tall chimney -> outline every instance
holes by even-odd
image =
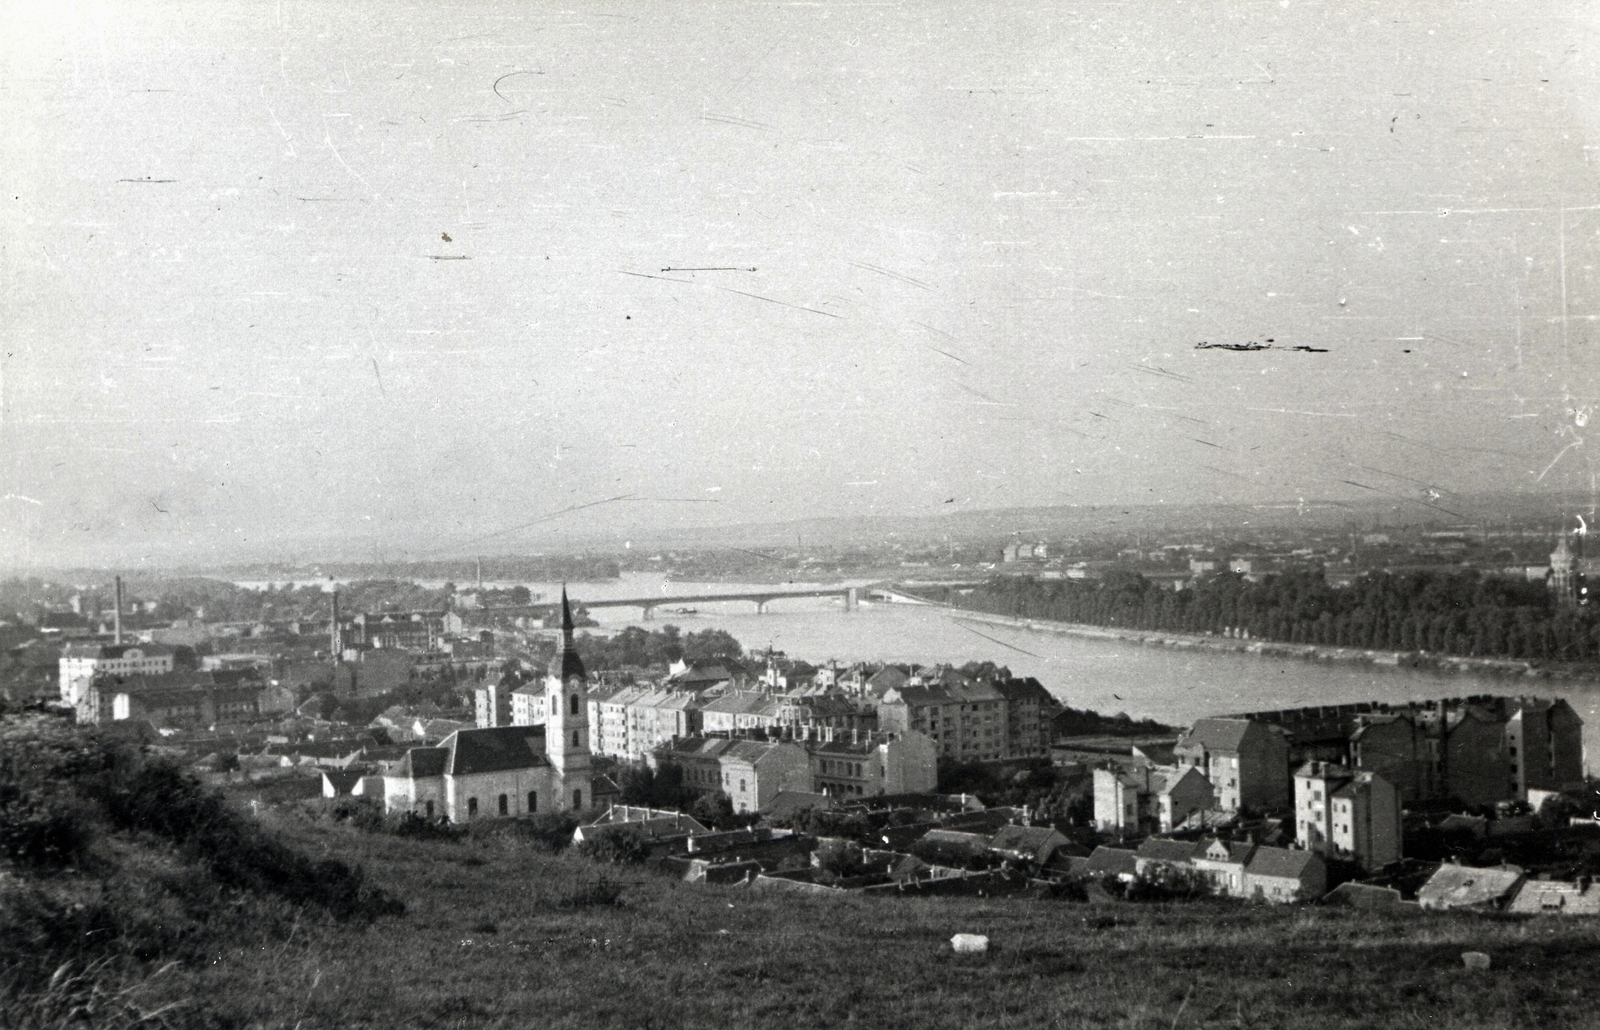
[[[336,587],[332,595],[332,611],[330,625],[330,643],[331,657],[336,664],[341,654],[339,599],[339,593]]]
[[[122,626],[121,622],[123,603],[123,585],[121,577],[117,576],[115,580],[114,638],[114,644],[122,645]]]

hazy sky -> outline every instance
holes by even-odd
[[[1348,501],[1492,490],[1592,490],[1600,305],[1600,77],[1594,9],[1577,3],[777,3],[14,3],[8,4],[0,113],[5,177],[0,562],[162,561],[173,556],[468,553],[662,525],[1062,503]],[[565,507],[627,495],[484,543],[473,539]],[[1270,351],[1194,349],[1270,339]]]

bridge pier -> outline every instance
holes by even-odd
[[[642,621],[653,621],[655,608],[653,605],[642,606]]]
[[[845,593],[844,598],[844,606],[846,611],[853,611],[857,609],[859,601],[858,588],[854,587],[849,587]]]
[[[757,610],[757,614],[765,614],[767,611],[767,606],[769,602],[769,599],[756,599]]]

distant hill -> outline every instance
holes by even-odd
[[[1589,511],[1593,504],[1583,495],[1491,494],[1438,500],[1380,497],[1364,504],[1316,501],[1252,505],[1202,504],[1072,505],[968,510],[927,516],[851,516],[667,529],[633,537],[634,546],[699,546],[792,547],[796,544],[839,547],[877,544],[893,540],[931,542],[997,540],[1016,535],[1044,538],[1128,534],[1236,532],[1242,529],[1320,531],[1373,528],[1522,525],[1570,526],[1576,521],[1564,513]]]

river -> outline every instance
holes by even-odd
[[[643,622],[637,609],[598,609],[592,614],[604,632],[632,624],[650,627],[674,624],[686,632],[715,627],[731,633],[748,650],[776,649],[812,663],[870,661],[937,663],[992,660],[1018,675],[1035,677],[1066,705],[1184,725],[1202,716],[1301,706],[1374,701],[1394,703],[1473,694],[1532,694],[1565,697],[1585,722],[1585,752],[1600,755],[1600,686],[1571,681],[1526,679],[1223,652],[1193,651],[961,621],[947,609],[913,605],[864,602],[848,613],[838,598],[798,598],[774,600],[766,614],[756,614],[752,602],[694,602],[694,615],[658,611],[654,622]],[[618,580],[567,584],[573,600],[731,593],[771,588],[771,584],[674,582],[656,574],[630,573]],[[527,583],[528,588],[548,599],[559,596],[561,584]],[[794,589],[833,585],[795,582]]]

